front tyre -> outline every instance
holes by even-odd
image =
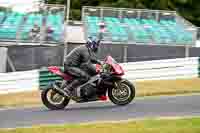
[[[123,79],[117,82],[116,83],[116,87],[114,88],[108,89],[108,94],[109,98],[114,104],[119,105],[126,105],[130,103],[135,97],[135,88],[133,84],[129,81],[125,79]]]
[[[53,89],[53,85],[48,86],[45,90],[44,89],[41,93],[41,98],[44,105],[51,110],[60,110],[65,108],[68,104],[70,100],[69,98],[68,100],[68,98],[61,95],[55,91]]]

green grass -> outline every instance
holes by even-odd
[[[200,125],[199,127],[200,122],[200,118],[187,118],[183,119],[156,119],[142,120],[125,122],[105,123],[84,124],[69,125],[53,126],[40,126],[28,128],[8,129],[0,129],[0,133],[200,133]]]
[[[152,81],[148,81],[138,82],[134,83],[136,87],[136,95],[137,97],[146,96],[168,95],[182,94],[199,93],[200,93],[200,78],[195,78],[193,79],[189,79],[169,80],[164,80]],[[33,92],[18,93],[14,94],[0,95],[0,108],[3,107],[13,107],[20,106],[24,107],[35,106],[42,106],[41,100],[40,97],[40,93],[39,91],[35,91]]]

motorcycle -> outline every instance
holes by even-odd
[[[56,81],[52,83],[49,84],[46,88],[42,90],[41,94],[41,98],[44,105],[48,108],[52,110],[56,110],[63,109],[67,106],[70,100],[72,100],[76,102],[77,103],[81,103],[97,101],[107,101],[109,97],[111,102],[117,105],[126,105],[130,103],[135,97],[135,86],[128,80],[122,77],[125,74],[123,69],[111,56],[107,56],[101,65],[97,64],[96,65],[96,70],[97,74],[96,75],[91,77],[89,81],[83,84],[76,88],[74,88],[73,94],[72,98],[71,96],[70,98],[64,90],[64,86],[71,83],[73,80],[73,76],[70,75],[63,72],[59,67],[53,66],[48,67],[48,70],[52,73],[62,77],[62,80]]]

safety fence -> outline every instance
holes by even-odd
[[[124,68],[125,72],[125,73],[124,77],[132,81],[158,80],[171,79],[193,78],[197,78],[200,77],[200,58],[198,57],[193,57],[191,58],[179,58],[175,59],[159,60],[152,61],[134,62],[125,63],[119,64]],[[41,68],[43,69],[36,70],[8,73],[0,73],[0,94],[29,91],[35,90],[42,89],[50,83],[56,80],[61,80],[61,78],[52,73],[48,72],[47,68]]]
[[[103,22],[106,26],[103,35],[102,33],[103,41],[110,43],[110,42],[114,43],[135,44],[152,44],[165,45],[163,44],[172,45],[186,45],[190,46],[195,45],[197,33],[197,28],[174,11],[158,10],[138,9],[122,8],[104,7],[100,7],[84,6],[82,10],[82,21],[84,24],[85,34],[85,38],[92,37],[99,37],[99,33],[101,29],[99,24]]]
[[[16,3],[17,2],[9,3],[8,1],[8,6],[2,7],[2,4],[0,4],[0,9],[1,7],[0,14],[0,41],[5,42],[11,42],[17,44],[23,44],[32,43],[43,44],[48,43],[59,44],[63,44],[65,36],[65,24],[64,20],[65,16],[65,7],[64,5],[52,4],[45,4],[41,2],[32,3],[28,1],[27,2],[23,1],[24,2],[20,1],[22,2]]]

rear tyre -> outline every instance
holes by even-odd
[[[60,110],[65,108],[68,104],[70,100],[69,98],[68,100],[68,98],[61,95],[55,91],[54,92],[53,85],[51,85],[53,84],[49,85],[46,89],[41,92],[41,96],[42,102],[48,109],[53,110]],[[52,101],[50,99],[52,99],[52,98],[49,99],[48,97],[48,93],[51,91],[52,91],[51,94],[52,95],[58,95],[58,98],[56,98],[62,102],[58,103],[53,103],[56,101]]]
[[[129,81],[125,79],[122,80],[118,82],[117,83],[119,88],[116,88],[108,89],[108,94],[109,98],[111,101],[112,102],[117,105],[126,105],[130,103],[135,97],[135,88],[133,84]]]

